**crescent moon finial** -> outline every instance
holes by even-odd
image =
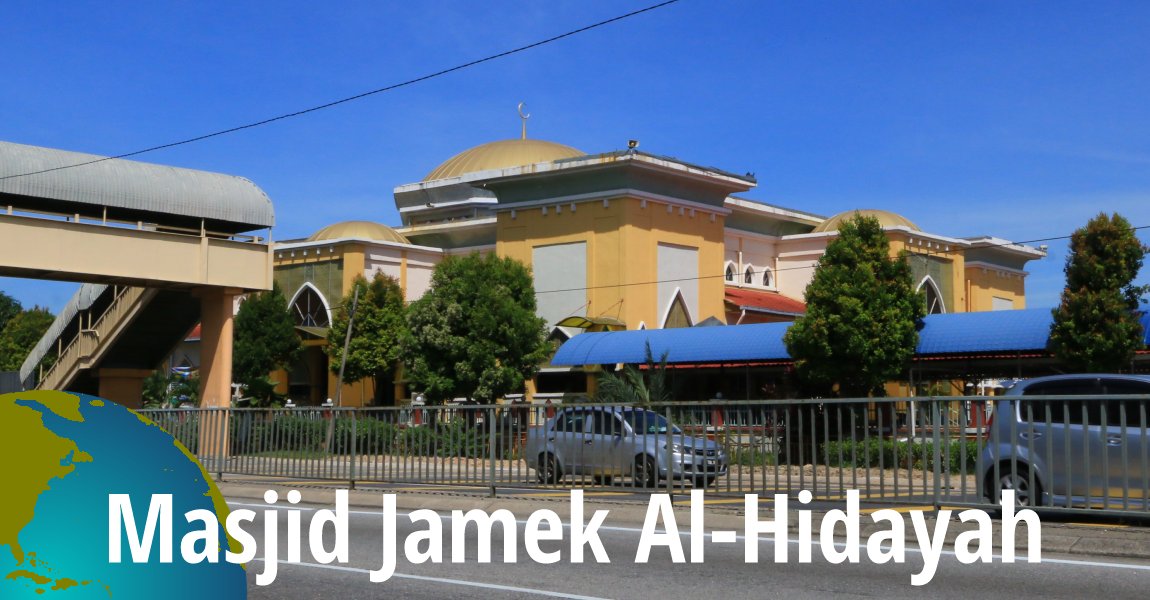
[[[527,139],[526,132],[526,127],[527,121],[531,116],[530,114],[525,112],[526,104],[525,102],[519,102],[517,106],[517,111],[522,121],[522,128],[521,139]]]

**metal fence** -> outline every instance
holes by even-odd
[[[679,403],[641,407],[616,407],[597,404],[466,406],[403,408],[175,409],[142,411],[190,449],[212,473],[328,480],[484,486],[490,488],[595,488],[628,492],[640,489],[680,492],[702,485],[715,494],[793,494],[808,489],[816,499],[839,500],[850,490],[858,490],[863,501],[940,506],[987,505],[1004,488],[1015,490],[1021,500],[1057,511],[1097,510],[1146,516],[1150,513],[1150,438],[1146,413],[1150,397],[974,397],[951,397]]]

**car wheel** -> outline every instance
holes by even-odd
[[[540,483],[549,484],[557,484],[563,479],[562,469],[556,458],[553,454],[545,454],[540,456],[537,471],[538,479]]]
[[[715,476],[696,476],[693,480],[694,487],[699,488],[705,488],[710,486],[715,480]]]
[[[644,455],[636,458],[632,473],[632,478],[634,487],[639,488],[653,488],[657,486],[658,480],[657,468],[653,459],[649,456]]]
[[[1035,480],[1032,488],[1030,474],[1028,468],[1022,465],[1012,468],[1011,463],[1005,463],[999,467],[999,477],[995,486],[995,501],[1001,505],[1002,494],[1004,490],[1015,490],[1015,506],[1035,506],[1039,503],[1041,496],[1041,485]]]

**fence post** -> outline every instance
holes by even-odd
[[[490,498],[497,496],[496,485],[496,449],[497,443],[495,406],[488,406],[487,423],[489,441],[488,452]]]
[[[936,511],[941,507],[941,444],[942,442],[940,432],[942,423],[940,407],[940,401],[936,396],[931,399],[932,407],[932,411],[931,418],[934,425],[932,429],[933,433],[932,437],[933,441],[932,459],[934,466],[932,470],[934,478],[933,487],[933,503]]]
[[[223,475],[224,463],[228,454],[228,433],[227,429],[230,415],[229,414],[230,409],[225,408],[220,409],[222,416],[220,420],[220,435],[218,448],[224,449],[216,458],[217,464],[217,481],[223,481]]]
[[[666,420],[666,440],[665,444],[666,454],[666,467],[667,471],[666,482],[666,487],[667,493],[673,502],[673,446],[671,416],[670,405],[664,406],[664,416]],[[658,466],[656,461],[655,469],[656,473],[656,489],[658,486]]]
[[[350,451],[349,478],[350,479],[349,486],[351,490],[355,490],[355,484],[357,477],[356,467],[357,465],[356,459],[357,455],[357,443],[358,439],[357,430],[357,409],[351,409],[351,438],[349,444]]]

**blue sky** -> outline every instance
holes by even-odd
[[[899,212],[930,232],[958,237],[992,235],[1020,242],[1067,235],[1100,211],[1120,212],[1136,226],[1150,225],[1150,77],[1150,4],[1034,2],[787,2],[683,0],[673,5],[514,56],[398,90],[263,127],[138,157],[144,161],[243,175],[261,186],[275,202],[278,239],[305,236],[329,222],[362,218],[398,225],[391,189],[418,180],[449,156],[474,145],[519,135],[516,103],[528,102],[529,136],[566,143],[592,154],[621,148],[633,137],[644,150],[739,173],[754,172],[760,183],[746,197],[825,215],[856,208],[880,208]],[[7,57],[0,103],[0,140],[102,154],[120,154],[276,116],[396,83],[532,42],[652,4],[654,0],[515,2],[233,2],[204,0],[183,3],[135,2],[10,3],[0,10],[0,55]],[[1054,306],[1062,286],[1066,242],[1051,241],[1049,258],[1030,264],[1030,307]],[[0,288],[24,302],[60,309],[76,285],[0,279]]]

